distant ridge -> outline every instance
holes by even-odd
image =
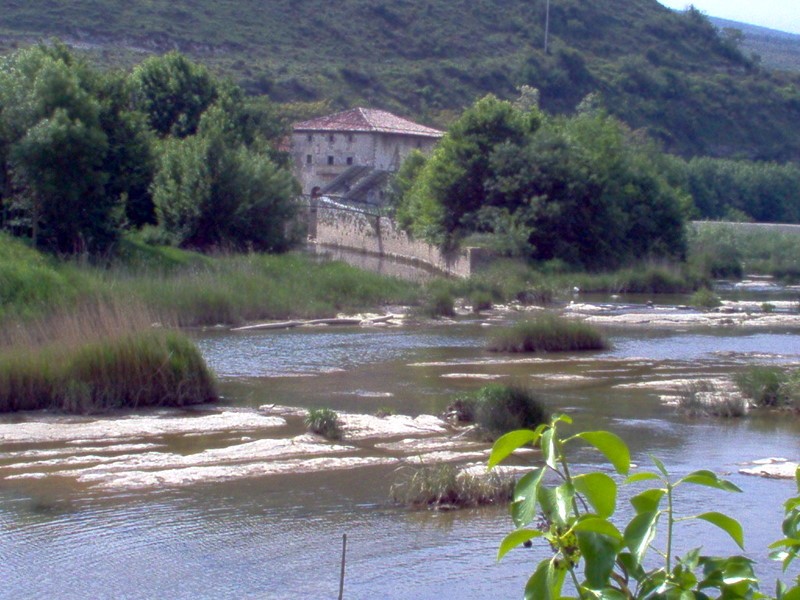
[[[550,3],[549,52],[543,51],[545,0],[337,0],[193,0],[191,4],[164,0],[5,0],[0,15],[0,52],[51,37],[60,37],[102,64],[129,67],[151,54],[177,49],[241,84],[249,94],[267,94],[278,102],[308,103],[298,108],[300,120],[358,106],[379,109],[440,129],[478,98],[488,93],[512,100],[521,84],[539,88],[542,108],[553,113],[571,113],[589,93],[598,93],[604,107],[635,129],[644,131],[665,149],[686,156],[704,155],[785,161],[800,160],[800,78],[794,37],[776,38],[740,26],[745,35],[743,47],[717,35],[715,27],[698,11],[673,12],[654,0],[560,0]]]
[[[791,33],[754,25],[713,17],[709,17],[710,21],[721,30],[727,28],[740,30],[744,35],[742,46],[743,51],[749,55],[758,55],[763,66],[774,69],[800,72],[800,34]]]

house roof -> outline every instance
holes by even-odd
[[[389,133],[423,137],[438,138],[442,137],[443,132],[408,120],[385,111],[361,107],[297,123],[292,128],[297,132],[320,131],[351,132],[370,132]]]

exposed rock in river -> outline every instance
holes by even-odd
[[[451,461],[483,459],[488,455],[489,445],[452,439],[453,429],[438,417],[394,415],[382,417],[340,413],[344,438],[336,443],[312,434],[287,436],[293,419],[296,427],[306,411],[290,407],[267,405],[256,411],[203,411],[198,414],[163,411],[152,415],[93,418],[62,418],[42,413],[27,414],[23,422],[0,424],[0,435],[6,451],[1,454],[0,480],[43,479],[50,477],[70,478],[78,483],[111,490],[190,485],[203,482],[402,463],[406,461]],[[213,436],[213,447],[187,453],[184,445],[199,435]],[[369,443],[376,439],[388,441],[380,444]]]
[[[788,479],[793,479],[800,463],[790,461],[784,458],[766,458],[757,460],[747,463],[746,468],[740,468],[739,472],[746,475],[753,475],[767,478]]]

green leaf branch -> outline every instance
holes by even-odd
[[[563,595],[565,582],[569,579],[579,599],[618,600],[751,599],[770,598],[759,591],[759,582],[750,559],[742,556],[712,557],[702,555],[699,548],[677,557],[672,549],[682,529],[678,526],[688,521],[702,521],[724,531],[740,549],[744,549],[744,531],[738,520],[715,510],[696,515],[676,515],[675,493],[685,486],[702,486],[729,493],[742,492],[737,486],[708,470],[699,470],[674,480],[662,461],[651,455],[655,470],[630,474],[631,460],[629,448],[621,438],[609,431],[584,431],[562,438],[560,428],[573,422],[566,415],[556,415],[550,423],[533,430],[519,430],[504,435],[495,442],[488,463],[490,470],[501,463],[522,447],[537,447],[541,453],[541,464],[534,467],[517,481],[510,514],[516,528],[503,539],[498,550],[498,560],[520,545],[530,546],[535,539],[543,538],[550,546],[551,556],[538,563],[525,588],[525,599],[545,600],[571,597]],[[632,496],[629,500],[635,513],[623,528],[610,521],[617,511],[619,483],[612,476],[602,471],[574,474],[567,449],[578,442],[598,450],[622,479],[621,485],[650,484],[648,488]],[[800,554],[800,473],[797,477],[798,496],[785,502],[784,538],[771,545],[773,558],[782,562],[785,571]],[[800,581],[792,588],[778,581],[775,599],[780,600],[800,600]],[[654,542],[660,523],[665,526],[664,549],[655,547]]]

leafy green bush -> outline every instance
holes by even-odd
[[[785,386],[790,377],[779,367],[761,366],[754,366],[735,376],[735,382],[742,393],[753,400],[756,405],[767,407],[776,407],[786,405],[789,401]]]
[[[461,471],[451,464],[437,464],[431,466],[425,465],[419,468],[403,467],[399,480],[392,485],[390,493],[394,501],[416,508],[431,508],[436,509],[469,507],[508,502],[511,498],[515,481],[513,475],[506,475],[495,472],[477,475]]]
[[[309,409],[304,421],[306,428],[310,431],[331,440],[336,440],[341,439],[342,434],[339,417],[336,412],[328,408],[317,408],[313,409]]]
[[[490,293],[486,291],[478,290],[469,295],[469,301],[472,307],[473,313],[478,313],[485,310],[490,310],[493,305],[492,297]]]
[[[700,382],[693,384],[687,385],[682,391],[678,398],[678,409],[691,417],[704,417],[708,416],[728,418],[736,418],[746,416],[748,409],[748,404],[745,398],[738,395],[727,393],[716,389],[714,385],[707,382]]]
[[[542,400],[530,391],[519,387],[496,384],[491,384],[481,388],[475,396],[474,413],[474,419],[483,434],[490,439],[495,439],[501,435],[513,430],[526,427],[534,427],[547,421],[549,414]]]
[[[118,408],[140,408],[154,406],[181,406],[218,400],[215,381],[194,344],[182,334],[166,331],[147,331],[88,343],[76,347],[56,342],[41,348],[20,348],[0,353],[0,411],[54,409],[77,413],[86,413]]]
[[[675,480],[660,460],[651,456],[655,470],[639,470],[629,476],[631,465],[629,448],[619,437],[609,431],[584,431],[562,437],[560,428],[573,422],[568,416],[558,415],[548,425],[508,433],[495,442],[488,463],[490,471],[519,448],[534,445],[541,449],[543,463],[524,475],[515,486],[511,515],[516,529],[505,537],[498,550],[498,560],[515,548],[542,537],[547,541],[552,554],[537,565],[525,588],[525,600],[554,600],[563,598],[562,591],[567,576],[580,599],[631,600],[649,600],[679,598],[766,598],[758,592],[759,581],[754,571],[754,561],[743,556],[713,557],[701,555],[699,547],[680,557],[673,551],[680,541],[688,543],[693,538],[681,539],[678,528],[685,521],[700,521],[719,528],[742,549],[744,544],[743,528],[738,521],[720,512],[709,511],[693,516],[677,515],[675,508],[676,490],[697,485],[729,492],[742,492],[737,486],[707,470],[698,470]],[[576,474],[567,454],[568,448],[581,441],[600,452],[623,479],[623,486],[653,481],[654,485],[630,498],[635,514],[623,529],[611,520],[617,509],[619,483],[602,470]],[[773,557],[783,562],[784,570],[800,554],[800,500],[799,496],[786,502],[782,539],[771,546],[777,549]],[[780,583],[778,595],[782,600],[794,600],[800,596],[800,581],[791,589]],[[656,535],[659,520],[667,526],[661,537]],[[800,495],[800,471],[796,472],[797,490]],[[554,472],[558,477],[545,479],[545,474]]]
[[[587,350],[599,350],[607,348],[608,344],[603,335],[590,325],[577,321],[568,320],[550,313],[546,313],[530,320],[520,322],[492,336],[488,344],[488,350],[499,352],[549,352]]]
[[[721,305],[721,300],[713,291],[707,288],[701,288],[692,295],[689,300],[689,304],[696,307],[708,309],[715,308]]]
[[[455,299],[451,290],[447,285],[434,283],[430,285],[426,291],[423,302],[420,310],[423,315],[434,318],[441,317],[451,317],[455,316]]]

